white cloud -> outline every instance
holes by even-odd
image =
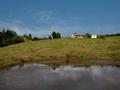
[[[1,31],[4,27],[4,29],[8,29],[8,28],[15,31],[16,33],[20,35],[27,34],[31,33],[33,36],[46,37],[50,35],[51,31],[49,28],[45,27],[34,27],[32,28],[26,27],[20,22],[18,22],[17,19],[14,23],[6,22],[0,22],[0,26],[1,24],[0,29]]]
[[[83,34],[88,32],[92,34],[106,34],[109,33],[107,34],[112,33],[116,33],[120,32],[120,26],[108,26],[110,25],[106,26],[102,26],[98,25],[92,26],[83,26],[75,25],[77,26],[73,25],[74,26],[70,25],[65,25],[67,26],[54,26],[53,25],[52,30],[58,31],[62,33],[64,34],[62,35],[69,35],[73,33],[78,33]]]
[[[111,33],[115,33],[120,32],[120,26],[115,25],[117,26],[112,25],[114,26],[104,25],[105,26],[96,25],[92,26],[94,25],[86,26],[88,25],[80,25],[82,26],[78,25],[64,24],[58,24],[57,21],[55,25],[45,26],[35,26],[29,27],[28,25],[28,27],[25,25],[24,24],[22,21],[16,20],[14,20],[10,22],[0,22],[0,26],[1,24],[0,28],[9,28],[15,31],[19,34],[21,35],[25,34],[29,34],[30,32],[33,36],[37,36],[42,37],[48,36],[50,35],[52,31],[56,31],[61,33],[63,36],[70,35],[71,35],[71,34],[76,32],[77,33],[83,34],[87,32],[91,33],[92,34],[102,34]]]
[[[20,35],[27,34],[31,33],[33,36],[44,37],[46,37],[50,35],[51,31],[49,29],[39,28],[41,27],[31,29],[31,28],[24,27],[16,26],[12,26],[11,29],[15,31]]]

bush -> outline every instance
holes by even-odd
[[[8,44],[4,41],[1,41],[0,43],[0,47],[6,46]]]
[[[51,41],[52,37],[51,36],[48,37]]]
[[[38,37],[34,37],[32,40],[35,41],[40,39]]]
[[[103,35],[98,35],[97,38],[101,39],[105,39],[105,36]]]
[[[19,43],[24,42],[24,38],[19,36],[17,36],[12,39],[13,43]]]

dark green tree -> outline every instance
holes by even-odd
[[[18,35],[16,33],[15,31],[10,31],[12,30],[7,29],[6,33],[6,37],[8,38],[12,38]]]
[[[8,29],[7,30],[3,29],[0,33],[0,47],[12,44],[23,42],[25,40],[20,36],[18,36],[16,32]]]
[[[87,38],[91,38],[91,34],[90,33],[86,33],[85,36]]]
[[[61,38],[61,35],[58,31],[56,34],[56,38]]]
[[[61,38],[61,34],[58,32],[52,32],[52,37],[53,39],[60,38]]]
[[[51,40],[52,39],[51,35],[47,38]]]
[[[32,39],[32,35],[30,33],[29,36],[28,36],[31,41]]]
[[[55,39],[56,37],[56,32],[52,32],[52,38]]]

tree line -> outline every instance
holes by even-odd
[[[97,38],[104,39],[105,39],[105,37],[118,36],[120,36],[120,33],[116,33],[114,34],[102,34],[104,35],[100,34],[102,35],[97,35]],[[91,34],[89,33],[85,33],[85,37],[87,38],[91,38]]]
[[[97,38],[100,39],[105,39],[105,35],[97,35]],[[85,33],[85,37],[87,38],[91,38],[91,34],[89,33]]]
[[[120,33],[116,33],[114,34],[105,34],[104,36],[108,37],[113,36],[120,36]]]
[[[4,30],[0,31],[0,47],[8,45],[13,44],[24,42],[24,41],[23,37],[19,36],[16,32],[8,29],[7,30],[3,29]]]
[[[61,34],[58,32],[52,32],[52,34],[48,37],[38,38],[40,37],[32,37],[32,35],[30,34],[26,35],[25,33],[23,36],[19,36],[15,31],[8,29],[5,30],[4,28],[1,32],[0,30],[0,47],[1,47],[13,44],[20,43],[26,41],[32,41],[41,40],[50,39],[54,39],[61,38]]]
[[[24,34],[23,36],[19,36],[15,31],[8,29],[5,30],[4,28],[1,32],[0,30],[0,47],[6,46],[12,44],[21,43],[22,42],[31,40],[32,41],[40,40],[51,39],[57,39],[61,38],[61,34],[58,32],[52,32],[50,36],[48,37],[38,38],[40,37],[32,37],[32,35],[30,34],[28,35]],[[101,35],[97,35],[97,38],[100,38],[105,39],[105,37],[114,36],[120,36],[120,33],[115,33],[117,34],[109,34]],[[85,36],[87,38],[91,38],[91,34],[90,33],[86,33]]]

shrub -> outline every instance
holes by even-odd
[[[14,37],[12,41],[14,42],[12,43],[19,43],[24,42],[24,38],[19,36],[15,36],[17,37]]]
[[[103,35],[98,35],[97,38],[101,39],[105,39],[105,36]]]
[[[34,37],[32,40],[35,41],[40,39],[38,37]]]

